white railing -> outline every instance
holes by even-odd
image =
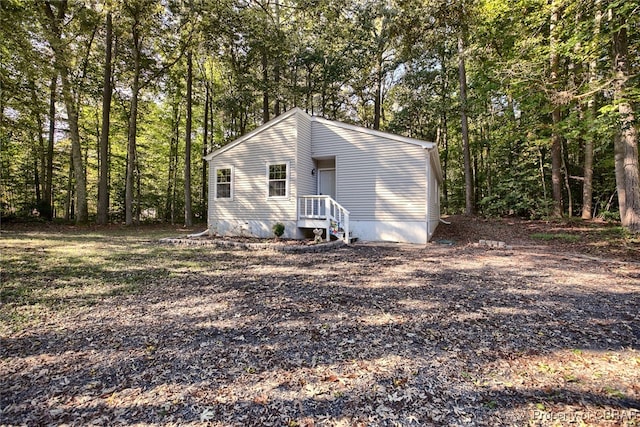
[[[310,195],[299,197],[298,216],[300,220],[308,219],[324,221],[327,232],[327,240],[329,240],[331,234],[342,239],[349,244],[349,211],[329,196],[325,195]]]

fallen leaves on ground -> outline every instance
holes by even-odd
[[[3,296],[2,317],[7,322],[0,337],[0,425],[75,424],[114,425],[118,424],[316,426],[507,425],[556,425],[571,422],[592,425],[637,425],[640,421],[640,281],[636,264],[590,260],[534,247],[505,251],[491,250],[467,244],[426,246],[358,244],[322,254],[278,254],[270,252],[223,251],[212,248],[148,248],[149,242],[95,250],[98,256],[110,257],[121,269],[103,267],[91,274],[91,264],[80,264],[78,281],[89,283],[94,296],[89,304],[82,284],[67,295],[66,305],[50,303],[46,318],[26,320],[11,328],[8,311],[22,311],[34,296]],[[31,251],[26,259],[44,266],[19,279],[26,281],[50,277],[47,285],[56,290],[56,277],[47,273],[47,254],[57,249],[46,247],[45,252]],[[96,283],[100,274],[111,287],[120,285],[121,276],[135,272],[135,291],[110,294]],[[88,240],[70,238],[57,263],[73,268],[72,255]],[[12,258],[3,264],[3,280],[18,281],[11,273],[18,268]]]

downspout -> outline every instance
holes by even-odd
[[[198,233],[196,233],[187,235],[187,238],[196,238],[204,236],[209,234],[209,229],[208,229]]]

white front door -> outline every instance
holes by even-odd
[[[336,182],[335,169],[320,169],[318,172],[318,193],[321,195],[327,195],[336,200]]]

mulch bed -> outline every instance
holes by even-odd
[[[212,237],[173,237],[160,239],[160,243],[184,246],[212,246],[229,249],[260,250],[268,250],[277,252],[292,253],[316,253],[328,251],[338,248],[346,244],[341,240],[324,241],[317,243],[311,240],[277,239],[269,239],[238,237],[223,237],[214,236]]]
[[[142,293],[109,297],[90,307],[79,306],[27,329],[0,335],[0,425],[89,424],[101,425],[138,424],[237,426],[322,426],[525,425],[636,425],[640,424],[640,269],[625,251],[598,252],[599,260],[582,258],[579,246],[569,248],[525,240],[523,229],[532,223],[499,224],[500,229],[454,218],[453,229],[441,224],[434,240],[456,242],[452,245],[357,244],[318,254],[227,251],[214,248],[178,248],[182,256],[191,256],[201,267],[178,271],[145,284]],[[480,238],[502,240],[518,246],[511,250],[495,250],[472,245]]]

